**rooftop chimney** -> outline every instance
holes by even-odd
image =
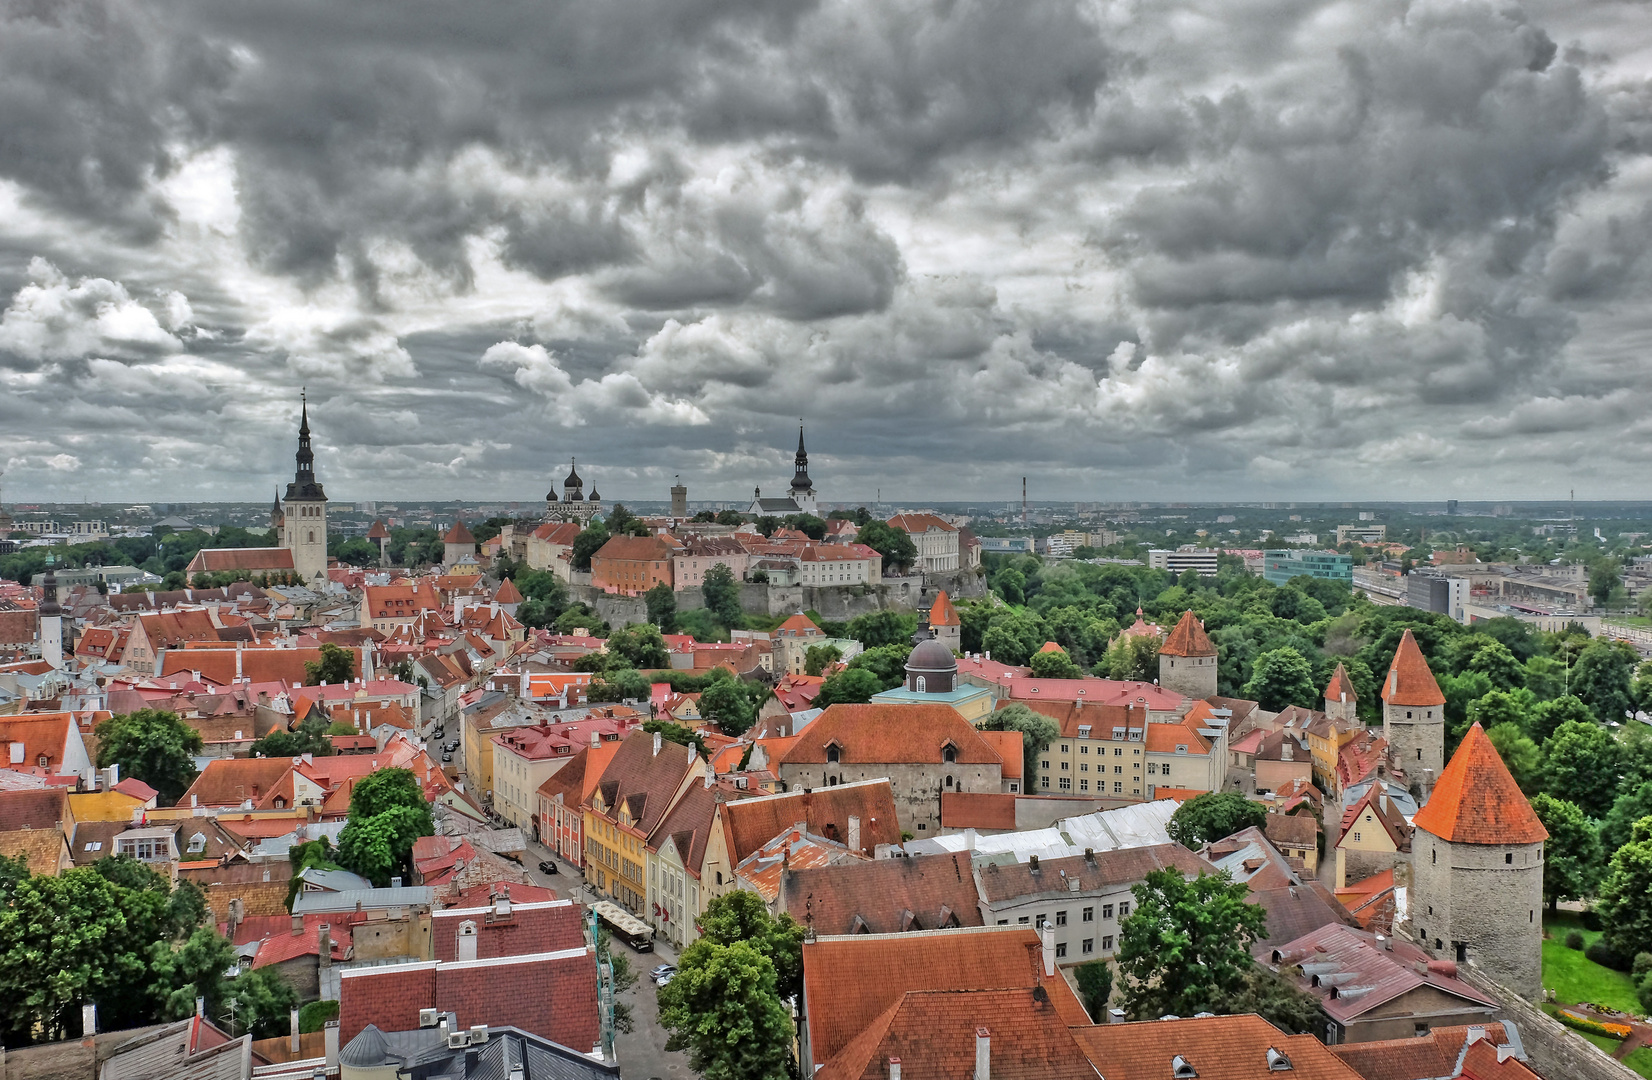
[[[653,754],[657,756],[662,747],[662,734],[659,732],[653,732],[653,743],[652,750]]]
[[[861,823],[858,815],[848,815],[848,846],[851,850],[859,851],[861,846]]]
[[[976,1061],[974,1075],[974,1080],[990,1080],[990,1034],[987,1028],[979,1026],[976,1030]]]
[[[96,1004],[87,1004],[82,1006],[83,1037],[89,1038],[94,1037],[97,1031],[96,1012]]]
[[[466,920],[459,926],[457,944],[457,958],[460,962],[477,960],[477,930],[475,922],[471,920]]]
[[[319,965],[324,968],[331,966],[331,957],[332,943],[330,935],[330,925],[322,922],[318,931],[318,949]]]
[[[901,1076],[901,1061],[899,1057],[892,1057],[888,1059],[888,1074],[889,1080],[900,1080]]]
[[[1055,977],[1055,933],[1053,925],[1046,919],[1042,924],[1040,929],[1041,949],[1045,978],[1051,978]]]
[[[340,1037],[338,1019],[326,1021],[324,1028],[324,1037],[325,1057],[329,1074],[336,1074],[338,1070]]]
[[[301,1051],[299,1010],[296,1006],[290,1010],[290,1051],[295,1059]]]

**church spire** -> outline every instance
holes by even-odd
[[[790,485],[791,491],[799,493],[812,491],[813,485],[808,473],[808,459],[804,441],[803,423],[800,419],[798,448],[794,460],[794,478]]]
[[[298,435],[298,446],[295,458],[295,468],[294,481],[288,486],[286,500],[326,501],[326,497],[320,484],[316,483],[311,435],[307,413],[307,393],[301,391],[301,423]]]

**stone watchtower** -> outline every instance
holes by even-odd
[[[1444,698],[1411,631],[1407,628],[1401,640],[1382,688],[1384,736],[1389,745],[1392,762],[1426,798],[1444,769]]]
[[[1352,724],[1357,722],[1357,694],[1343,664],[1339,663],[1324,693],[1324,713],[1334,722]]]
[[[443,567],[451,568],[467,555],[474,558],[477,548],[474,536],[465,525],[462,519],[456,518],[454,525],[443,537],[444,552]]]
[[[937,592],[928,616],[928,625],[934,637],[953,652],[961,651],[961,619],[947,592],[943,590]]]
[[[1205,632],[1202,622],[1189,610],[1182,617],[1161,647],[1159,653],[1160,685],[1194,699],[1204,699],[1217,695],[1218,658],[1216,649]]]
[[[1473,724],[1435,787],[1431,799],[1413,818],[1412,873],[1408,909],[1412,938],[1441,959],[1474,963],[1492,978],[1531,1000],[1541,994],[1542,893],[1546,831],[1478,723]]]
[[[322,486],[316,480],[310,430],[307,417],[307,400],[302,400],[301,422],[294,480],[289,484],[282,500],[281,544],[292,552],[295,574],[304,585],[311,585],[317,577],[325,578],[327,565],[327,499]]]

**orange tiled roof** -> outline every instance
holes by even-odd
[[[841,843],[847,843],[850,816],[859,817],[861,854],[870,856],[878,845],[900,842],[900,831],[892,789],[887,779],[874,780],[722,803],[720,811],[732,862],[736,864],[794,824],[803,823],[808,832]]]
[[[949,742],[955,747],[957,764],[1002,764],[1000,755],[963,716],[950,706],[942,704],[872,703],[831,705],[797,736],[797,742],[784,757],[782,764],[825,764],[828,744],[837,743],[844,762],[889,764],[941,762],[944,746]]]
[[[1217,656],[1217,651],[1205,631],[1202,622],[1188,609],[1160,648],[1160,654],[1183,657],[1198,657]]]
[[[1390,705],[1435,707],[1445,704],[1444,697],[1410,629],[1405,629],[1383,686],[1383,700]]]
[[[791,636],[822,633],[821,628],[805,615],[800,612],[788,618],[776,629],[775,633],[779,635]]]
[[[495,602],[502,604],[521,603],[524,598],[511,579],[506,578],[501,584],[494,597]]]
[[[1495,1047],[1509,1043],[1501,1023],[1472,1026],[1436,1027],[1421,1036],[1345,1044],[1331,1048],[1331,1052],[1354,1067],[1365,1080],[1413,1080],[1418,1077],[1447,1077],[1455,1075],[1471,1030],[1484,1036],[1476,1038],[1495,1054]],[[1497,1072],[1485,1074],[1476,1072],[1467,1074],[1477,1080],[1492,1080],[1505,1075]]]
[[[1338,663],[1331,680],[1324,693],[1324,700],[1341,702],[1345,697],[1348,702],[1357,702],[1357,694],[1343,664]]]
[[[1036,651],[1040,653],[1066,653],[1065,649],[1057,643],[1052,641],[1048,641]]]
[[[474,544],[476,540],[460,518],[443,537],[443,544]]]
[[[957,532],[957,527],[932,514],[900,514],[890,518],[887,522],[892,528],[912,534],[936,531]]]
[[[1287,1035],[1255,1014],[1095,1025],[1076,1029],[1072,1033],[1107,1080],[1166,1080],[1172,1075],[1171,1062],[1179,1054],[1202,1080],[1266,1080],[1287,1075],[1294,1080],[1363,1080],[1359,1073],[1337,1058],[1311,1035]],[[1267,1057],[1269,1049],[1277,1049],[1290,1059],[1290,1072],[1271,1071]]]
[[[210,762],[179,801],[179,806],[236,807],[249,799],[256,805],[271,793],[293,769],[292,758],[275,758],[216,759]]]
[[[942,590],[937,593],[929,615],[929,625],[934,626],[961,626],[961,619],[946,590]]]
[[[809,1009],[810,1047],[816,1062],[803,1064],[805,1071],[836,1056],[910,991],[1044,988],[1055,1011],[1070,1025],[1088,1025],[1090,1019],[1059,970],[1053,978],[1043,978],[1039,937],[1030,927],[979,928],[889,934],[824,937],[803,944],[805,996]]]
[[[387,529],[381,520],[376,519],[369,530],[366,535],[366,539],[388,539],[390,535]]]
[[[1440,777],[1427,804],[1413,817],[1414,826],[1450,842],[1501,845],[1540,843],[1549,835],[1478,722],[1473,724]]]

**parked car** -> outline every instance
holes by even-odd
[[[558,865],[553,860],[544,860],[538,864],[540,872],[549,875],[555,875],[559,873]]]
[[[444,752],[441,760],[445,763],[451,763],[453,760],[453,754]]]
[[[438,726],[432,733],[432,738],[439,740],[445,738],[445,729]]]
[[[655,979],[655,985],[662,988],[669,984],[675,976],[675,971],[665,974]]]
[[[650,977],[656,980],[668,974],[674,974],[678,970],[675,965],[667,964],[663,964],[658,966],[650,971]]]

